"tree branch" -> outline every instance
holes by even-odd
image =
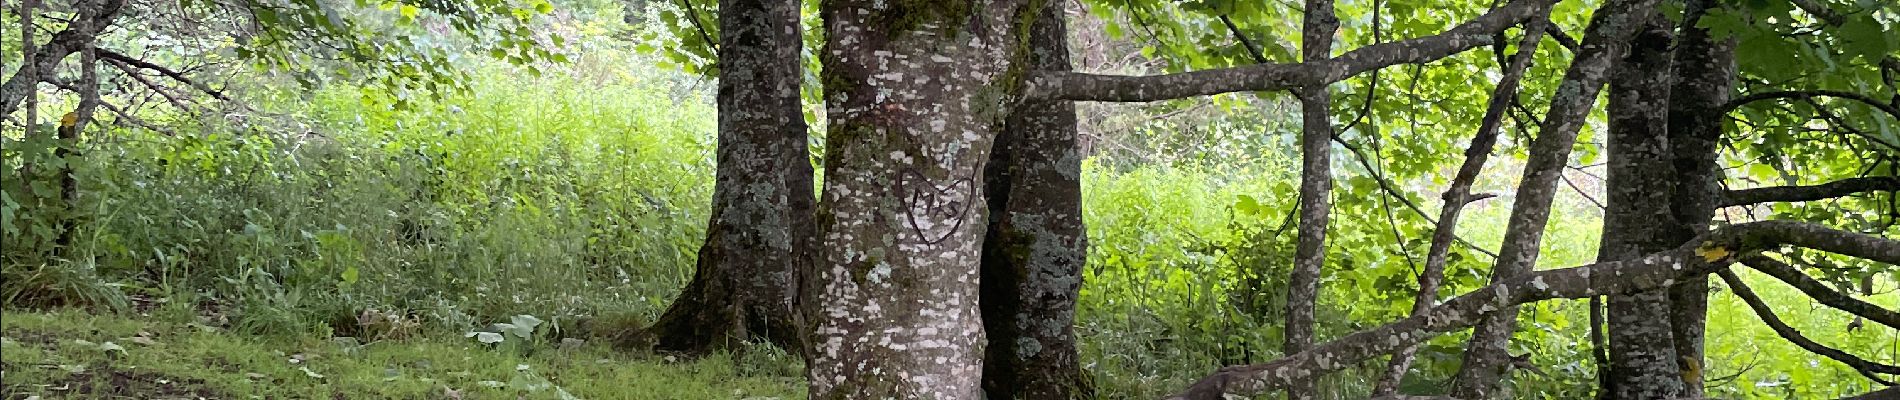
[[[224,101],[232,101],[222,91],[213,89],[206,85],[188,78],[184,74],[157,64],[128,56],[118,52],[105,49],[97,49],[99,57],[110,61],[157,72],[172,79],[193,87],[216,99]]]
[[[1872,362],[1835,348],[1829,347],[1814,341],[1787,324],[1774,314],[1773,310],[1738,277],[1731,271],[1722,268],[1716,272],[1737,296],[1743,300],[1758,316],[1766,324],[1782,338],[1808,351],[1846,364],[1870,379],[1891,387],[1892,383],[1877,374],[1900,374],[1900,367]]]
[[[1332,83],[1364,72],[1396,64],[1429,62],[1477,47],[1491,44],[1495,33],[1534,17],[1545,14],[1550,0],[1515,0],[1507,4],[1437,35],[1366,46],[1335,57],[1299,63],[1276,63],[1149,76],[1125,76],[1053,71],[1037,71],[1030,77],[1025,93],[1030,100],[1058,99],[1063,100],[1127,102],[1147,102],[1232,92],[1281,90]]]
[[[38,47],[32,58],[34,64],[22,64],[0,87],[0,115],[9,115],[19,106],[29,92],[38,82],[37,77],[50,71],[67,57],[93,43],[99,33],[111,25],[125,4],[126,0],[104,0],[102,4],[92,7],[80,7],[80,13],[69,27],[57,33],[45,44]]]
[[[151,81],[131,66],[115,60],[107,60],[107,63],[120,70],[122,73],[145,86],[153,92],[163,97],[172,105],[182,110],[191,110],[191,105],[167,91],[168,88]]]
[[[1193,400],[1217,400],[1228,394],[1249,395],[1280,387],[1291,381],[1349,367],[1359,362],[1415,344],[1442,333],[1470,326],[1482,317],[1523,303],[1560,298],[1582,298],[1609,293],[1625,293],[1662,288],[1686,278],[1705,275],[1734,263],[1734,255],[1792,245],[1888,263],[1900,263],[1900,241],[1828,228],[1820,225],[1793,221],[1765,221],[1734,225],[1714,230],[1674,249],[1651,254],[1636,259],[1598,263],[1519,275],[1487,286],[1448,301],[1425,315],[1417,315],[1354,334],[1267,363],[1223,368],[1168,399]]]
[[[1830,97],[1851,100],[1866,104],[1879,110],[1894,118],[1900,118],[1900,108],[1892,104],[1885,103],[1868,95],[1852,92],[1833,90],[1791,90],[1789,91],[1773,91],[1756,93],[1734,99],[1724,104],[1720,109],[1725,111],[1731,111],[1743,105],[1757,101],[1776,99],[1810,99],[1816,97]]]
[[[1434,226],[1425,269],[1418,279],[1419,288],[1411,315],[1424,315],[1430,312],[1435,304],[1448,260],[1450,245],[1456,237],[1455,229],[1464,207],[1472,197],[1471,189],[1493,150],[1502,121],[1510,103],[1514,102],[1521,79],[1531,62],[1543,31],[1536,27],[1550,25],[1540,17],[1530,21],[1519,43],[1519,51],[1504,61],[1504,75],[1495,86],[1478,130],[1465,151],[1465,160],[1442,197],[1444,201],[1439,217]],[[1375,386],[1373,395],[1391,395],[1396,393],[1399,384],[1410,367],[1417,346],[1406,346],[1388,362],[1386,374]]]
[[[1849,178],[1811,186],[1781,186],[1725,191],[1718,205],[1722,207],[1747,205],[1770,202],[1795,202],[1819,200],[1847,196],[1860,193],[1884,191],[1889,192],[1900,191],[1900,176],[1868,177]]]
[[[1752,255],[1740,258],[1741,263],[1771,276],[1786,283],[1823,304],[1895,329],[1900,329],[1900,313],[1860,300],[1829,287],[1825,284],[1808,276],[1792,266],[1775,259],[1759,255]]]

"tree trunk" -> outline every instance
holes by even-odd
[[[1330,115],[1330,97],[1326,84],[1301,87],[1298,92],[1302,105],[1303,126],[1301,137],[1301,182],[1299,190],[1300,219],[1294,264],[1289,277],[1287,291],[1284,354],[1291,354],[1303,351],[1313,344],[1316,323],[1315,316],[1320,277],[1325,261],[1325,242],[1330,218],[1332,177],[1330,151],[1333,132]],[[1302,44],[1303,62],[1313,63],[1330,58],[1334,35],[1339,23],[1331,0],[1306,0]],[[1298,380],[1287,387],[1287,399],[1312,399],[1316,394],[1313,380]]]
[[[62,160],[59,176],[59,191],[60,203],[64,209],[58,220],[59,229],[55,242],[55,251],[62,256],[70,258],[74,255],[73,246],[79,224],[78,183],[74,165],[79,162],[80,136],[92,120],[95,112],[101,102],[97,74],[97,50],[89,43],[81,50],[80,75],[80,102],[71,114],[62,119],[58,132],[59,146],[55,153],[56,157]],[[81,24],[91,23],[83,19]]]
[[[1734,39],[1717,39],[1694,22],[1717,4],[1711,0],[1690,0],[1675,49],[1673,80],[1669,105],[1668,128],[1674,167],[1678,181],[1671,203],[1676,228],[1667,233],[1669,243],[1683,243],[1707,231],[1720,193],[1721,171],[1717,166],[1717,142],[1722,132],[1723,107],[1730,99],[1735,76]],[[1685,385],[1682,397],[1703,398],[1703,339],[1706,322],[1708,285],[1706,277],[1697,277],[1680,282],[1670,290],[1671,320],[1675,348]]]
[[[37,85],[41,76],[53,73],[53,69],[67,57],[91,45],[99,34],[111,26],[125,4],[126,0],[100,0],[95,4],[89,1],[84,4],[77,5],[77,14],[74,21],[68,28],[53,35],[45,45],[33,46],[34,52],[30,59],[33,63],[22,63],[13,75],[0,85],[0,115],[10,115]]]
[[[720,7],[721,43],[718,49],[721,74],[718,87],[719,127],[715,192],[706,242],[700,250],[693,281],[651,329],[658,350],[700,354],[750,340],[765,339],[785,349],[804,350],[795,299],[799,274],[809,266],[813,187],[799,92],[803,78],[798,1],[722,1]]]
[[[829,126],[826,166],[819,220],[823,257],[814,290],[821,292],[814,318],[812,361],[809,366],[810,399],[922,398],[980,399],[984,329],[978,305],[980,264],[987,209],[981,179],[995,134],[1002,125],[1028,67],[1022,34],[1039,13],[1014,0],[949,3],[867,0],[829,0],[820,5],[828,42],[821,54]]]
[[[1582,41],[1531,146],[1491,281],[1502,282],[1533,270],[1557,185],[1579,130],[1606,79],[1606,72],[1646,14],[1629,12],[1653,8],[1658,0],[1613,0],[1605,3],[1593,16]],[[1474,400],[1491,398],[1509,363],[1508,344],[1516,325],[1518,307],[1513,305],[1486,317],[1475,328],[1451,394],[1457,398]]]
[[[985,172],[985,195],[991,212],[982,252],[981,307],[989,345],[984,359],[983,386],[989,399],[1085,399],[1094,397],[1086,373],[1080,369],[1073,323],[1086,255],[1087,240],[1081,212],[1080,167],[1075,106],[1069,101],[1038,101],[1018,105],[998,135]],[[1046,4],[1030,30],[1029,69],[1066,71],[1071,69],[1062,2]]]
[[[1669,23],[1652,7],[1633,11],[1649,15],[1639,33],[1631,39],[1629,52],[1617,62],[1610,85],[1607,193],[1599,261],[1625,260],[1678,246],[1667,234],[1675,224],[1670,206],[1676,180],[1667,129],[1671,36]],[[1667,288],[1647,291],[1609,295],[1608,330],[1610,367],[1606,390],[1613,399],[1670,399],[1680,396],[1682,389],[1672,338]]]

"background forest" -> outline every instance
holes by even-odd
[[[642,0],[478,1],[471,15],[389,1],[284,1],[281,10],[235,18],[217,1],[136,2],[101,35],[96,74],[66,62],[27,105],[6,115],[0,146],[0,299],[4,398],[130,395],[230,398],[804,398],[804,377],[798,353],[759,343],[701,359],[651,351],[650,326],[692,278],[713,195],[716,127],[712,11],[707,5]],[[1075,325],[1083,367],[1101,398],[1153,399],[1172,394],[1219,366],[1262,362],[1279,357],[1287,276],[1293,265],[1299,177],[1300,101],[1285,93],[1237,93],[1146,103],[1079,103],[1083,211],[1089,246]],[[1323,341],[1410,315],[1441,198],[1500,71],[1505,45],[1421,64],[1396,66],[1333,84],[1336,188],[1316,330]],[[1878,1],[1819,1],[1848,12],[1823,49],[1799,38],[1828,19],[1776,1],[1750,7],[1784,16],[1786,31],[1742,37],[1736,55],[1744,84],[1794,83],[1873,96],[1872,104],[1815,96],[1743,104],[1734,112],[1723,167],[1728,189],[1823,183],[1845,177],[1893,177],[1900,160],[1900,121],[1882,111],[1900,71],[1900,12]],[[1075,70],[1138,75],[1242,65],[1298,53],[1299,9],[1292,3],[1065,1]],[[1704,379],[1710,398],[1834,398],[1883,388],[1857,370],[1784,340],[1730,286],[1715,280],[1709,302]],[[1601,346],[1590,301],[1560,300],[1527,304],[1509,351],[1524,360],[1505,380],[1510,398],[1584,399],[1597,393]],[[1459,294],[1486,286],[1538,116],[1527,109],[1508,113],[1495,157],[1471,190],[1486,196],[1465,209],[1438,293]],[[1588,264],[1597,258],[1604,204],[1604,112],[1586,121],[1562,179],[1538,258],[1540,269]],[[1736,273],[1789,327],[1819,342],[1877,363],[1900,364],[1900,332],[1821,305],[1780,280],[1740,267]],[[1793,217],[1891,239],[1900,233],[1900,210],[1891,189],[1811,202],[1722,207],[1715,219],[1734,222]],[[1338,1],[1342,42],[1360,45],[1438,32],[1493,5],[1482,1],[1435,9],[1398,0]],[[1817,280],[1888,309],[1900,306],[1892,265],[1797,251]],[[1407,392],[1439,392],[1458,370],[1469,332],[1459,331],[1426,341],[1401,387]],[[1328,375],[1319,382],[1321,398],[1364,398],[1385,372],[1383,358]],[[822,171],[826,140],[815,45],[808,45],[805,95],[814,164]],[[1566,64],[1538,62],[1526,70],[1520,102],[1540,111],[1556,90]],[[41,47],[84,16],[65,0],[42,0],[32,29]],[[21,0],[0,7],[2,64],[9,80],[22,61]],[[1551,21],[1566,32],[1581,32],[1596,1],[1558,2]],[[62,138],[55,121],[94,100],[98,108],[82,133]],[[819,36],[815,3],[805,5],[806,36]],[[1536,56],[1568,57],[1564,46],[1546,44]]]

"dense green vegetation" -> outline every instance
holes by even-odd
[[[170,132],[102,122],[64,158],[47,139],[9,127],[4,136],[4,250],[0,250],[6,397],[191,395],[236,398],[407,398],[437,396],[567,398],[800,398],[804,389],[798,358],[763,345],[693,361],[645,352],[641,333],[690,280],[711,197],[715,129],[710,80],[675,69],[692,61],[639,52],[672,33],[622,23],[616,5],[580,5],[561,13],[573,51],[525,66],[470,57],[461,64],[467,91],[415,97],[371,82],[336,82],[304,91],[291,78],[234,67],[247,111],[220,114],[149,108],[138,115]],[[1084,163],[1083,191],[1090,246],[1077,323],[1084,365],[1104,398],[1159,398],[1223,365],[1259,362],[1279,356],[1281,295],[1293,250],[1289,213],[1296,197],[1298,157],[1287,148],[1296,128],[1273,122],[1298,116],[1266,111],[1285,99],[1223,96],[1223,106],[1190,114],[1201,131],[1147,118],[1190,106],[1183,102],[1099,110],[1118,142],[1146,149],[1200,149],[1198,155],[1159,159],[1151,152],[1102,150]],[[1387,198],[1369,168],[1343,160],[1339,191],[1336,209],[1319,321],[1322,339],[1408,316],[1431,225],[1401,201]],[[1861,393],[1877,387],[1846,366],[1814,356],[1781,340],[1735,297],[1720,288],[1711,297],[1706,371],[1711,397],[1819,398]],[[1508,383],[1518,398],[1585,398],[1597,387],[1587,311],[1582,301],[1552,301],[1527,308],[1512,348],[1541,369],[1514,372]],[[1776,280],[1742,272],[1786,321],[1816,339],[1870,359],[1900,361],[1900,334],[1822,307]],[[1588,263],[1596,257],[1601,213],[1587,167],[1577,169],[1578,188],[1560,193],[1538,265],[1554,268]],[[1467,333],[1430,340],[1407,386],[1438,388],[1456,371]],[[1493,251],[1503,235],[1509,203],[1487,199],[1459,223],[1465,240]],[[1463,293],[1485,285],[1491,256],[1459,246],[1441,293]],[[1383,363],[1370,363],[1323,379],[1329,393],[1364,397]],[[49,162],[73,165],[80,190],[76,205],[61,206],[45,169]],[[1514,155],[1480,181],[1478,192],[1503,192],[1512,187],[1525,149],[1511,149]],[[1408,171],[1413,203],[1431,213],[1443,177]],[[518,323],[519,315],[546,322],[491,345],[473,332],[495,323]],[[1880,278],[1865,298],[1890,308],[1900,305],[1892,279]],[[72,247],[57,252],[49,245],[65,217],[79,220]],[[1237,149],[1221,138],[1237,131],[1268,138]],[[75,98],[46,98],[42,110],[70,110]],[[1827,208],[1778,207],[1784,213],[1826,213]],[[17,36],[0,49],[17,53]],[[1373,161],[1405,163],[1403,155]]]

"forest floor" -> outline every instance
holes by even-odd
[[[749,367],[724,355],[683,362],[660,356],[630,354],[592,343],[505,343],[492,347],[464,337],[421,337],[363,342],[341,337],[328,339],[244,335],[194,322],[180,323],[160,317],[86,313],[78,310],[41,312],[8,310],[0,320],[0,399],[69,398],[218,399],[281,398],[340,399],[802,399],[803,385],[794,365],[786,368]]]

